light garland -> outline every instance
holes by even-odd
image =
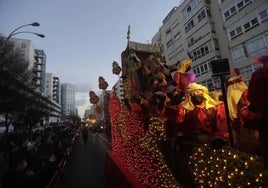
[[[208,146],[206,145],[196,149],[190,157],[189,164],[191,168],[196,184],[200,187],[238,187],[242,188],[247,187],[264,187],[263,172],[263,164],[261,158],[244,153],[229,147],[225,147],[219,150],[213,150]]]
[[[112,129],[112,152],[122,161],[125,166],[141,184],[144,187],[156,188],[161,187],[179,187],[179,186],[167,165],[163,155],[159,147],[159,141],[166,140],[165,121],[159,116],[151,117],[148,131],[146,133],[144,129],[144,121],[142,113],[138,108],[131,110],[121,103],[114,93],[112,94],[109,106],[109,112],[111,117]],[[249,155],[232,148],[226,147],[219,150],[213,150],[208,146],[207,145],[195,149],[189,160],[189,163],[194,180],[198,187],[224,187],[264,187],[263,170],[262,159],[255,156]]]
[[[112,152],[122,161],[125,166],[141,184],[144,187],[156,188],[163,187],[179,187],[176,181],[166,163],[158,145],[159,141],[166,139],[165,128],[165,121],[159,117],[155,117],[151,118],[148,132],[145,132],[144,127],[144,121],[142,112],[140,108],[134,106],[134,110],[128,109],[125,104],[121,104],[114,94],[112,94],[109,106],[109,112],[111,117],[112,127]]]
[[[168,187],[166,188],[173,187],[179,187],[179,186],[173,175],[171,171],[168,167],[165,160],[163,155],[159,147],[159,141],[167,139],[166,138],[165,121],[159,116],[153,116],[155,117],[151,117],[150,121],[149,130],[145,135],[144,137],[140,139],[140,145],[142,150],[153,159],[154,163],[153,164],[153,168],[156,171],[149,175],[156,178],[152,179],[149,185],[149,187]],[[155,186],[155,181],[157,181],[158,185],[159,186]]]

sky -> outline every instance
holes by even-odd
[[[144,43],[150,42],[161,26],[163,20],[171,10],[174,7],[179,5],[180,0],[0,0],[0,35],[7,36],[15,29],[22,25],[36,22],[41,23],[39,27],[26,26],[17,31],[27,31],[45,34],[45,38],[40,38],[32,34],[26,33],[13,36],[18,38],[31,40],[37,49],[43,49],[47,56],[46,63],[46,72],[51,73],[55,76],[59,77],[61,83],[70,83],[75,85],[76,91],[76,106],[79,111],[79,116],[83,115],[83,111],[90,106],[88,93],[91,89],[97,93],[100,91],[98,87],[98,77],[102,75],[109,85],[110,90],[118,79],[117,75],[112,74],[112,62],[116,61],[121,65],[121,52],[126,49],[127,41],[127,30],[129,24],[131,32],[129,40]]]

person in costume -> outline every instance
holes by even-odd
[[[229,140],[229,134],[226,115],[225,108],[225,106],[223,96],[221,91],[217,90],[213,91],[212,91],[208,94],[219,104],[216,106],[217,110],[217,114],[216,116],[218,129],[219,128],[223,134],[224,137],[226,141]]]
[[[249,110],[248,108],[250,104],[249,100],[248,99],[248,89],[246,89],[242,94],[237,104],[237,109],[238,113],[237,116],[239,120],[238,128],[235,133],[236,133],[236,139],[235,148],[236,148],[243,152],[256,155],[260,155],[260,147],[258,141],[258,131],[250,128],[253,125],[258,125],[260,120],[261,114],[260,112],[254,112]]]
[[[238,68],[235,68],[231,73],[231,77],[228,79],[227,84],[227,101],[229,113],[229,115],[231,122],[234,138],[235,146],[238,148],[244,147],[242,143],[244,139],[245,135],[243,134],[244,136],[241,135],[243,131],[241,125],[240,121],[238,117],[238,111],[237,106],[240,99],[244,91],[248,89],[248,87],[244,81],[244,79],[240,72]]]
[[[206,144],[208,144],[214,149],[222,148],[221,147],[226,144],[222,131],[218,128],[217,123],[217,108],[218,102],[211,97],[210,97],[208,89],[206,87],[196,83],[190,83],[186,89],[185,98],[178,107],[177,112],[177,118],[178,130],[177,134],[176,143],[178,150],[176,150],[176,169],[179,176],[186,180],[191,179],[191,171],[188,164],[190,155],[191,155],[194,148]],[[191,187],[195,187],[195,185],[191,185],[189,180],[186,184],[190,183]]]
[[[191,71],[192,60],[190,59],[185,59],[181,61],[180,62],[177,72],[174,74],[173,79],[178,90],[180,92],[184,93],[188,85],[195,80],[195,79],[191,77],[195,76],[189,73],[190,69]],[[192,79],[193,81],[191,81]]]
[[[259,133],[259,141],[261,146],[261,150],[263,155],[265,168],[268,169],[268,55],[265,55],[258,58],[253,58],[252,60],[253,62],[262,64],[262,68],[261,68],[257,70],[253,73],[249,82],[248,93],[248,99],[250,103],[248,107],[248,109],[254,112],[260,112],[261,114],[260,122],[258,126],[254,127]]]
[[[177,122],[180,123],[179,134],[182,134],[186,142],[192,143],[192,145],[208,144],[212,142],[212,141],[217,138],[221,139],[225,142],[223,132],[219,129],[217,121],[217,106],[219,103],[211,97],[210,97],[208,89],[206,87],[196,83],[192,83],[188,85],[186,91],[185,100],[181,104],[178,110],[178,116]]]
[[[235,68],[233,72],[231,72],[232,77],[228,79],[227,84],[227,99],[228,107],[230,115],[230,119],[234,122],[238,118],[237,115],[238,111],[237,110],[237,104],[242,94],[248,87],[244,81],[244,79],[240,72],[238,68]]]

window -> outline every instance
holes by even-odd
[[[184,17],[187,17],[192,11],[193,10],[201,3],[201,0],[191,0],[189,4],[184,8],[182,12],[183,12]]]
[[[231,38],[234,38],[236,35],[235,30],[231,31],[230,34]]]
[[[233,60],[236,61],[237,61],[245,57],[245,54],[242,46],[240,44],[239,46],[231,50],[232,52]]]
[[[175,41],[179,39],[181,36],[181,35],[180,31],[176,33],[174,37],[174,39]]]
[[[194,60],[197,59],[197,54],[195,50],[193,53],[193,56]]]
[[[197,18],[198,16],[198,20],[199,22],[203,20],[206,16],[205,10],[203,10],[199,13],[201,14],[198,14]]]
[[[242,27],[240,25],[237,29],[236,27],[236,31],[238,34],[242,33]]]
[[[171,29],[169,28],[165,31],[166,35],[168,35],[171,31]]]
[[[246,5],[247,5],[253,2],[253,0],[244,0],[245,4]]]
[[[262,22],[264,22],[267,18],[268,20],[268,9],[266,10],[265,10],[260,13],[259,12],[259,16]]]
[[[249,22],[245,24],[244,23],[244,27],[245,31],[247,31],[258,25],[259,25],[258,19],[256,18],[253,19]]]
[[[206,64],[204,64],[204,70],[207,71],[208,71],[208,65]]]
[[[188,14],[191,12],[191,5],[189,5],[186,10]]]
[[[198,67],[194,69],[194,74],[195,72],[196,76],[200,75],[200,71],[199,67]]]
[[[204,49],[205,53],[206,54],[210,53],[209,52],[208,46],[207,45]]]
[[[173,44],[173,40],[171,38],[167,43],[167,48],[168,48]]]
[[[206,73],[209,71],[209,61],[204,61],[206,62],[203,62],[198,65],[194,67],[193,66],[193,71],[196,75],[197,77]]]
[[[194,23],[192,19],[190,22],[189,21],[185,27],[185,31],[187,32],[193,28],[194,27]]]
[[[224,12],[224,16],[225,20],[229,19],[231,16],[237,13],[236,6],[234,6],[232,7],[226,11]]]
[[[240,1],[237,5],[239,11],[242,7],[243,9],[244,3],[242,0],[241,3]]]
[[[252,0],[243,0],[238,3],[237,4],[238,11],[240,11],[245,7],[254,1]]]
[[[258,36],[260,37],[255,37],[255,38],[247,42],[246,45],[247,49],[249,54],[253,54],[258,53],[265,50],[266,48],[264,40],[262,36]]]
[[[230,11],[232,15],[236,13],[236,7],[234,5],[230,10]]]
[[[236,37],[243,33],[242,28],[243,27],[239,26],[233,30],[229,32],[229,35],[231,40]]]
[[[228,11],[227,10],[224,14],[225,19],[229,18],[230,16],[230,12]]]
[[[188,47],[192,46],[194,43],[194,38],[193,37],[189,39]]]

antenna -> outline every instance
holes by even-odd
[[[130,32],[131,34],[130,29],[130,25],[128,25],[127,38],[129,42],[130,36]]]

